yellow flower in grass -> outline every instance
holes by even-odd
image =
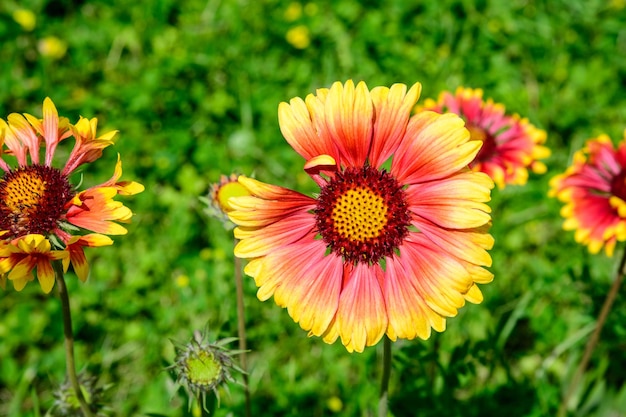
[[[310,32],[307,26],[303,25],[298,25],[288,30],[285,36],[286,40],[295,48],[300,49],[305,49],[311,44]]]
[[[36,26],[36,15],[33,11],[26,9],[20,9],[15,10],[12,14],[13,19],[25,30],[31,32]]]
[[[562,227],[566,230],[575,230],[575,241],[588,247],[591,253],[598,253],[603,247],[607,256],[612,256],[617,241],[626,241],[626,130],[623,139],[615,148],[608,135],[601,135],[588,141],[583,149],[576,152],[571,166],[563,173],[551,179],[549,196],[557,198],[565,204],[560,213],[566,219]]]
[[[375,344],[386,334],[391,339],[429,338],[432,328],[439,332],[445,329],[445,318],[455,316],[466,301],[482,302],[482,295],[476,284],[491,282],[492,274],[483,268],[492,264],[487,250],[493,246],[493,239],[488,233],[490,218],[488,202],[493,181],[483,173],[471,171],[467,166],[474,158],[483,143],[472,139],[458,115],[426,111],[410,116],[421,89],[420,83],[410,88],[401,84],[369,90],[365,83],[336,82],[330,89],[321,89],[303,99],[296,98],[279,106],[280,128],[287,141],[304,159],[304,169],[320,187],[320,193],[313,198],[291,190],[240,176],[239,181],[252,195],[230,198],[230,219],[239,226],[233,231],[240,242],[235,249],[235,256],[250,259],[244,271],[256,280],[259,300],[275,299],[302,328],[330,343],[339,338],[348,351],[358,351]]]
[[[44,292],[50,292],[54,284],[54,273],[51,263],[59,259],[66,271],[71,263],[81,282],[87,279],[89,267],[82,248],[111,245],[112,241],[107,235],[122,235],[127,230],[116,222],[130,222],[133,213],[120,202],[113,200],[116,195],[134,195],[144,190],[143,185],[130,181],[119,181],[122,174],[122,166],[119,156],[112,178],[102,184],[80,191],[70,183],[70,175],[81,165],[95,161],[102,155],[102,150],[112,144],[116,131],[97,137],[96,133],[97,119],[81,119],[75,124],[70,124],[68,118],[60,117],[52,101],[47,97],[43,104],[43,120],[28,114],[10,114],[6,121],[0,118],[0,168],[5,172],[0,182],[0,283],[4,287],[7,279],[13,283],[15,289],[19,291],[36,276]],[[62,168],[55,167],[53,162],[57,146],[70,137],[74,137],[74,146]],[[46,150],[40,155],[42,145]]]
[[[38,45],[37,43],[38,50],[42,56],[56,60],[63,58],[66,54],[68,46],[65,41],[54,36],[48,36],[39,40]]]
[[[516,114],[510,115],[506,114],[504,104],[494,103],[492,99],[483,100],[483,90],[459,87],[454,94],[447,91],[442,92],[437,101],[427,100],[421,109],[444,113],[448,112],[457,114],[463,118],[473,140],[479,140],[483,142],[482,148],[470,165],[475,170],[487,173],[500,188],[504,188],[506,184],[523,185],[527,182],[529,169],[535,173],[542,174],[547,170],[545,164],[538,160],[550,157],[550,150],[543,145],[546,140],[546,132],[537,128],[526,119]]]

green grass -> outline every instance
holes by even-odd
[[[618,141],[626,127],[626,2],[618,0],[522,1],[325,1],[302,3],[302,15],[290,21],[285,14],[292,2],[273,0],[250,1],[6,0],[0,4],[0,118],[17,111],[40,115],[43,98],[50,95],[62,115],[75,122],[79,116],[98,117],[100,132],[119,129],[119,141],[83,173],[86,186],[109,178],[119,151],[124,163],[124,178],[142,181],[147,191],[124,202],[136,213],[128,235],[115,238],[115,246],[87,252],[93,270],[86,285],[68,276],[79,363],[111,385],[109,402],[115,416],[138,416],[154,413],[175,417],[188,415],[186,396],[174,388],[172,376],[164,370],[175,356],[171,339],[185,341],[209,322],[214,339],[236,335],[232,237],[219,223],[206,217],[198,199],[221,174],[242,173],[308,193],[316,189],[302,170],[302,160],[283,140],[277,122],[277,104],[345,79],[365,80],[369,86],[422,82],[424,99],[461,85],[478,88],[548,132],[549,173],[531,177],[527,186],[493,191],[494,282],[483,287],[485,302],[464,307],[458,317],[448,320],[448,330],[429,339],[395,343],[389,407],[393,416],[554,416],[615,273],[616,259],[590,255],[562,230],[558,202],[547,198],[548,179],[563,171],[583,141],[603,132]],[[348,354],[340,344],[328,345],[304,332],[275,303],[256,300],[254,281],[247,277],[245,290],[253,416],[370,416],[376,411],[382,346],[367,349],[363,354]],[[20,294],[9,288],[0,297],[0,416],[41,416],[52,405],[52,390],[64,377],[61,310],[54,292],[47,296],[32,282]],[[612,416],[626,414],[625,366],[626,298],[621,291],[585,377],[575,416]],[[232,384],[215,416],[243,415],[243,389]],[[49,35],[65,42],[68,52],[58,60],[40,55],[38,42]],[[297,50],[285,40],[286,32],[300,24],[309,28],[310,46]],[[24,30],[11,16],[19,7],[33,11],[38,19],[32,32]],[[190,285],[180,288],[175,280],[184,274]]]

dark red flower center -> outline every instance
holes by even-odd
[[[6,173],[0,181],[0,230],[9,232],[1,237],[5,239],[10,239],[29,234],[38,234],[47,235],[55,229],[64,211],[64,205],[72,198],[74,194],[67,178],[61,174],[59,170],[51,167],[40,165],[21,167]]]
[[[611,194],[616,196],[625,201],[626,201],[626,170],[623,170],[611,180]]]
[[[395,178],[385,171],[380,171],[371,167],[349,168],[339,173],[326,185],[322,189],[315,210],[317,229],[330,251],[343,258],[345,262],[352,263],[358,262],[375,263],[385,256],[391,256],[400,245],[407,234],[411,218],[406,199],[406,194]]]
[[[479,140],[483,142],[482,146],[477,155],[475,159],[476,162],[481,162],[490,160],[496,152],[496,143],[495,138],[493,135],[483,128],[470,123],[466,126],[470,133],[470,140]]]

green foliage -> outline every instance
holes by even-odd
[[[223,173],[253,173],[260,179],[310,192],[316,188],[302,171],[302,160],[283,140],[277,124],[277,104],[342,79],[365,80],[369,86],[422,82],[424,97],[435,97],[443,89],[453,90],[460,85],[478,88],[548,132],[548,145],[553,151],[546,176],[531,176],[527,186],[493,190],[494,282],[483,287],[485,302],[466,306],[456,318],[448,320],[448,329],[426,341],[403,341],[395,344],[389,408],[394,416],[554,416],[614,275],[614,259],[590,255],[562,230],[558,202],[547,199],[548,179],[563,170],[585,139],[604,132],[619,140],[626,125],[626,2],[618,0],[492,1],[447,0],[438,2],[329,0],[301,3],[279,0],[138,1],[120,0],[4,0],[0,5],[0,42],[4,64],[0,65],[0,118],[17,111],[40,115],[43,98],[50,95],[62,115],[76,121],[79,115],[98,118],[100,132],[119,129],[118,143],[83,173],[86,187],[110,177],[118,151],[124,163],[124,178],[142,181],[147,191],[126,201],[136,214],[126,236],[115,237],[115,246],[87,252],[93,270],[86,285],[68,276],[79,367],[83,365],[104,384],[112,384],[110,405],[119,416],[189,416],[186,398],[165,369],[175,356],[170,339],[185,340],[208,322],[216,339],[237,335],[231,235],[218,222],[205,218],[199,198]],[[347,354],[341,344],[329,345],[307,336],[277,305],[256,300],[254,281],[245,280],[245,293],[253,415],[289,416],[372,415],[377,400],[382,347],[368,348],[364,354]],[[35,284],[19,293],[7,288],[0,296],[0,415],[40,416],[53,404],[52,392],[65,378],[60,304],[54,296],[44,296]],[[624,337],[626,333],[625,295],[617,298],[577,400],[580,415],[599,417],[626,414]],[[214,415],[243,415],[244,397],[241,387],[233,384]],[[287,32],[300,24],[307,28],[311,43],[302,50],[286,41]],[[53,35],[68,48],[63,57],[46,56],[41,41]],[[37,18],[33,30],[25,30],[12,16],[17,9],[31,10]]]

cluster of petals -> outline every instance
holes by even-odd
[[[468,169],[483,143],[472,139],[460,116],[426,111],[411,115],[421,90],[419,82],[410,88],[402,84],[370,89],[362,82],[346,81],[321,89],[303,99],[295,98],[279,105],[279,125],[285,139],[304,160],[304,168],[324,193],[333,193],[332,185],[355,173],[368,173],[362,178],[386,178],[389,183],[397,182],[402,204],[406,204],[407,227],[399,231],[382,229],[386,222],[384,204],[372,197],[373,214],[381,213],[382,219],[371,218],[381,239],[396,232],[397,241],[393,248],[370,245],[371,253],[366,251],[355,256],[321,236],[319,213],[323,201],[280,186],[268,184],[241,175],[238,180],[251,195],[231,198],[229,216],[236,225],[235,236],[239,241],[234,255],[249,260],[244,271],[256,280],[258,299],[266,300],[272,297],[303,329],[331,344],[339,338],[348,351],[360,352],[386,335],[392,340],[430,337],[431,329],[445,331],[446,318],[455,316],[465,302],[480,303],[482,295],[477,285],[490,282],[494,276],[484,268],[491,265],[490,250],[494,240],[488,232],[491,220],[488,204],[493,183],[488,175]],[[372,184],[364,183],[356,185],[367,194]],[[354,194],[345,193],[343,201],[349,201]],[[384,195],[392,201],[395,195]],[[355,228],[368,227],[356,223]]]
[[[604,134],[587,141],[584,147],[575,153],[572,164],[561,174],[551,178],[549,195],[558,199],[564,203],[560,213],[565,220],[563,226],[565,230],[574,230],[576,242],[588,247],[591,253],[598,253],[603,247],[607,256],[612,256],[617,241],[626,241],[626,130],[623,139],[616,148],[610,138]]]
[[[43,119],[27,114],[10,114],[6,121],[0,118],[0,167],[4,172],[4,177],[0,179],[0,203],[4,218],[0,232],[0,284],[4,288],[8,279],[18,291],[36,277],[45,293],[50,292],[55,282],[54,262],[58,261],[65,271],[72,265],[80,280],[84,281],[88,278],[89,268],[83,248],[111,245],[113,241],[107,235],[126,234],[126,229],[116,222],[128,223],[133,215],[130,209],[113,198],[118,195],[133,195],[141,192],[144,188],[141,184],[131,181],[119,181],[122,174],[122,165],[119,157],[112,177],[106,182],[80,191],[70,184],[69,177],[80,167],[101,157],[104,148],[112,145],[116,130],[97,137],[97,119],[80,118],[77,123],[71,124],[67,118],[59,117],[57,109],[50,99],[46,98],[43,103]],[[74,144],[62,168],[55,168],[53,164],[57,146],[66,142],[70,138],[74,138]],[[41,218],[45,219],[51,225],[42,230]],[[54,178],[56,182],[46,180],[50,177]],[[53,211],[49,205],[56,206]]]
[[[427,99],[424,105],[418,108],[442,113],[449,112],[457,114],[464,119],[473,139],[483,141],[485,144],[470,166],[475,170],[487,173],[501,189],[507,184],[516,185],[525,185],[529,177],[528,169],[537,174],[544,174],[547,169],[544,163],[538,160],[546,158],[550,155],[550,150],[543,145],[547,136],[545,131],[537,128],[529,122],[527,118],[523,118],[516,114],[510,115],[506,113],[504,105],[499,103],[494,103],[492,99],[483,100],[483,90],[475,89],[459,87],[454,94],[448,91],[440,93],[438,100]]]

